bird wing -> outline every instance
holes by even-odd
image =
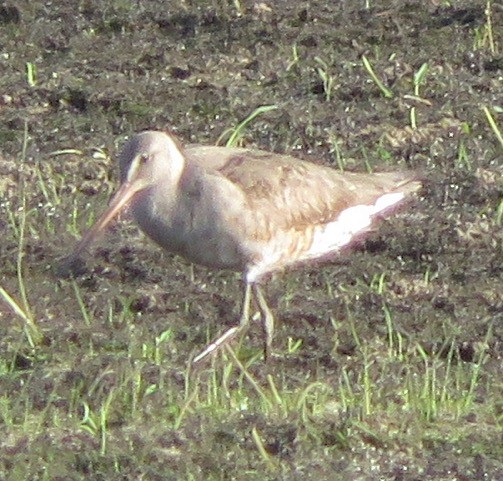
[[[218,170],[225,166],[231,159],[237,156],[246,155],[251,151],[250,149],[235,147],[230,147],[199,145],[193,144],[185,147],[184,153],[191,162],[194,162],[208,170]]]
[[[406,195],[418,189],[420,185],[410,173],[377,173],[373,174],[343,173],[331,168],[300,160],[289,156],[260,151],[237,149],[217,171],[244,191],[250,208],[258,216],[266,217],[258,225],[269,222],[277,228],[300,230],[316,225],[326,224],[337,219],[343,210],[356,205],[367,205],[374,204],[378,198],[387,193],[402,192]]]

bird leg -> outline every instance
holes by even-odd
[[[257,284],[253,284],[254,292],[256,298],[260,309],[264,332],[265,333],[264,356],[266,363],[270,357],[273,337],[274,331],[274,317],[268,305],[263,293],[261,289]]]
[[[249,323],[250,313],[250,309],[252,290],[251,284],[246,283],[241,317],[240,318],[240,322],[238,326],[234,326],[226,331],[214,341],[207,345],[205,349],[194,358],[192,362],[195,364],[199,362],[207,356],[217,350],[235,336],[239,332],[241,332],[247,329]]]
[[[250,316],[250,306],[252,293],[258,305],[260,316],[262,320],[265,337],[264,348],[264,357],[266,362],[270,358],[274,328],[274,316],[270,309],[260,286],[256,283],[246,283],[242,314],[241,317],[239,331],[241,332],[248,328]]]
[[[245,289],[243,302],[242,311],[240,319],[240,328],[246,328],[249,322],[250,316],[250,309],[252,290],[252,284],[245,282]]]
[[[272,342],[274,330],[274,317],[268,305],[261,288],[255,283],[246,283],[245,288],[242,311],[239,326],[234,326],[226,331],[220,336],[209,344],[204,350],[193,359],[193,364],[197,363],[230,341],[233,337],[239,333],[243,333],[248,327],[250,318],[250,307],[253,294],[258,304],[265,334],[264,351],[264,357],[266,362],[270,358]]]
[[[223,334],[206,346],[206,348],[193,359],[192,364],[196,364],[209,355],[219,349],[222,345],[226,344],[229,340],[233,338],[236,333],[240,330],[240,326],[235,326],[225,331]]]

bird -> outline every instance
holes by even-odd
[[[242,273],[245,287],[239,322],[207,346],[193,361],[197,363],[248,327],[252,301],[257,306],[264,329],[264,358],[270,359],[274,332],[274,316],[262,291],[262,284],[271,274],[293,266],[325,259],[337,254],[373,229],[377,220],[390,214],[422,186],[415,172],[408,171],[369,173],[342,172],[331,167],[302,160],[288,155],[247,148],[197,145],[184,148],[177,138],[169,132],[149,130],[133,135],[125,144],[119,156],[120,186],[105,211],[83,237],[63,263],[70,272],[91,245],[124,207],[128,206],[137,224],[144,233],[165,250],[183,257],[192,263],[215,269],[228,269]]]

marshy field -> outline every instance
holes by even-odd
[[[5,481],[244,480],[338,480],[503,480],[503,6],[497,1],[381,1],[125,0],[35,1],[0,2],[0,479]],[[266,293],[277,319],[273,359],[264,363],[261,324],[255,321],[247,334],[193,368],[190,361],[208,342],[238,322],[243,289],[239,274],[202,268],[161,250],[144,236],[126,213],[89,252],[84,269],[72,278],[58,277],[58,265],[105,208],[119,183],[117,156],[127,137],[146,129],[169,130],[184,144],[233,144],[288,154],[345,171],[413,170],[425,183],[421,192],[365,239],[331,260],[276,274],[266,283]]]

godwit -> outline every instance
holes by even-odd
[[[243,273],[245,284],[244,298],[239,325],[229,330],[194,359],[198,361],[248,324],[252,297],[256,300],[265,330],[265,357],[270,354],[274,328],[274,318],[262,292],[259,283],[266,275],[292,265],[325,257],[338,252],[372,227],[376,219],[389,213],[408,196],[420,188],[420,184],[410,172],[398,172],[369,174],[342,172],[284,155],[243,148],[200,146],[183,149],[174,137],[164,132],[146,131],[132,137],[126,144],[119,158],[121,185],[107,209],[77,245],[67,262],[71,265],[125,205],[130,204],[135,219],[142,230],[160,246],[191,261],[211,268],[232,269]]]

